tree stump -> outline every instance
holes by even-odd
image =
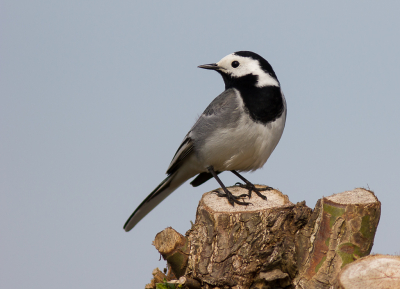
[[[319,200],[308,223],[303,230],[299,232],[296,243],[297,245],[299,274],[294,283],[297,288],[311,289],[316,288],[330,288],[334,283],[342,267],[347,264],[355,260],[368,255],[371,251],[376,230],[379,221],[381,204],[372,192],[361,188],[352,191],[348,191],[328,197]]]
[[[203,288],[211,288],[225,286],[243,288],[249,288],[258,274],[262,271],[268,271],[273,268],[286,272],[292,277],[296,275],[295,254],[295,233],[303,227],[311,211],[303,205],[296,206],[291,203],[287,196],[276,190],[263,192],[269,201],[263,200],[254,193],[249,201],[253,205],[245,206],[231,206],[225,198],[220,198],[213,192],[204,194],[198,206],[195,224],[187,235],[190,243],[190,256],[186,273],[189,277],[200,280],[207,285]],[[238,187],[230,187],[229,190],[235,195],[246,194],[248,190]]]
[[[313,210],[307,207],[304,202],[296,204],[291,203],[287,196],[276,190],[262,191],[267,198],[267,202],[253,193],[251,199],[244,199],[252,204],[245,206],[231,206],[226,199],[218,197],[215,192],[205,193],[199,203],[195,223],[184,237],[170,227],[157,235],[154,244],[167,261],[177,279],[173,284],[181,284],[182,288],[220,289],[224,288],[245,289],[294,288],[298,289],[332,288],[342,267],[351,262],[369,254],[371,249],[380,214],[380,203],[372,192],[364,189],[355,190],[320,199]],[[235,195],[247,194],[246,189],[235,186],[228,189]]]
[[[400,256],[378,255],[371,255],[363,258],[345,266],[339,275],[336,288],[339,289],[366,289],[370,288],[379,289],[400,288]]]

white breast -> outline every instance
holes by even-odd
[[[286,104],[284,99],[284,104],[285,110],[280,117],[273,122],[266,125],[254,122],[246,112],[242,111],[237,127],[217,129],[204,145],[199,156],[199,161],[204,167],[213,166],[216,171],[234,170],[243,171],[252,171],[261,168],[266,162],[278,143],[282,135],[284,129],[286,117]],[[245,109],[242,104],[239,109]]]

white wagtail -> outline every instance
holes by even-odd
[[[285,98],[282,92],[276,75],[268,61],[257,54],[249,51],[239,51],[226,56],[216,63],[198,66],[202,68],[217,71],[222,77],[225,83],[225,90],[211,102],[185,137],[172,160],[167,171],[167,177],[139,206],[133,213],[124,225],[125,231],[129,231],[145,216],[163,200],[187,180],[197,175],[191,183],[195,188],[213,177],[217,180],[224,192],[217,195],[226,197],[231,204],[248,205],[249,203],[237,200],[242,196],[233,196],[219,179],[218,174],[224,171],[230,171],[239,177],[245,184],[249,191],[247,196],[251,197],[251,190],[266,199],[253,184],[240,175],[237,171],[255,171],[264,165],[281,138],[285,124],[287,111]]]

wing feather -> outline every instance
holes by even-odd
[[[167,174],[172,174],[179,168],[181,163],[193,150],[193,142],[191,138],[187,135],[181,144],[174,156],[167,170]]]
[[[233,111],[238,104],[236,100],[236,93],[233,88],[226,90],[214,99],[200,116],[189,132],[184,139],[176,152],[167,170],[167,174],[171,174],[175,172],[180,166],[183,160],[194,151],[194,141],[191,137],[191,133],[197,129],[203,127],[206,131],[215,125],[215,121],[220,115],[225,114],[229,111]],[[225,118],[229,119],[230,117]]]

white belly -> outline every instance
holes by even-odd
[[[234,170],[243,171],[252,171],[261,168],[266,162],[278,143],[282,135],[285,124],[286,114],[285,112],[277,119],[273,122],[265,125],[252,121],[247,113],[243,113],[237,128],[218,129],[208,140],[204,145],[199,156],[199,161],[204,167],[213,166],[216,171]]]

